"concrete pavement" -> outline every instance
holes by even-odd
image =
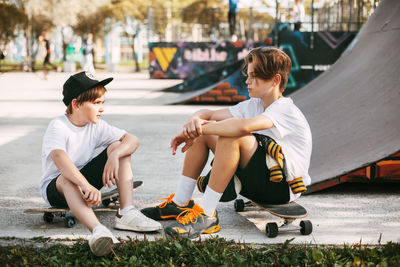
[[[44,223],[40,214],[25,214],[23,209],[46,206],[40,195],[38,187],[41,175],[41,149],[42,137],[50,120],[64,112],[61,89],[64,82],[70,74],[60,73],[51,73],[46,81],[42,79],[42,73],[0,73],[0,230],[0,236],[9,236],[28,238],[37,236],[64,237],[74,238],[87,236],[89,232],[79,223],[72,229],[64,228],[62,220],[56,220],[51,224]],[[271,239],[265,236],[265,223],[271,221],[280,221],[276,217],[254,209],[239,214],[234,211],[232,202],[219,204],[218,209],[222,230],[217,234],[227,239],[249,243],[280,243],[293,237],[295,243],[327,244],[362,243],[374,244],[391,241],[400,242],[400,211],[399,207],[400,193],[400,184],[364,185],[356,184],[349,186],[344,186],[301,197],[298,202],[306,207],[309,213],[309,219],[313,222],[314,230],[310,236],[301,236],[298,232],[281,234],[276,238]],[[157,198],[166,197],[175,190],[183,162],[183,155],[179,153],[173,157],[169,148],[170,138],[180,130],[187,116],[200,108],[219,108],[218,106],[164,105],[177,95],[158,92],[157,90],[178,83],[178,80],[150,80],[147,73],[122,73],[118,74],[100,73],[96,75],[99,79],[111,76],[116,78],[108,87],[104,116],[105,120],[132,133],[140,138],[141,144],[132,159],[135,179],[144,181],[143,188],[135,192],[135,202],[138,208],[154,205],[161,202]],[[112,229],[114,213],[100,213],[100,220]],[[117,236],[126,237],[127,235],[143,239],[143,233],[112,230]],[[145,235],[150,240],[162,237],[162,233]],[[194,197],[198,200],[202,195],[196,191]],[[162,222],[166,225],[172,222]],[[209,169],[207,165],[205,172]]]

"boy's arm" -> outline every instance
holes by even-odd
[[[119,157],[118,158],[118,159],[132,154],[135,152],[139,145],[139,139],[135,136],[131,134],[127,133],[125,133],[119,140],[121,143],[110,153],[109,158],[111,155]]]
[[[137,137],[127,133],[122,136],[120,140],[120,144],[114,148],[110,154],[108,155],[108,159],[105,165],[103,173],[103,185],[111,187],[111,183],[115,185],[119,178],[118,176],[119,168],[119,159],[123,157],[131,155],[135,152],[139,145],[139,141]]]
[[[202,109],[196,112],[188,118],[188,121],[197,118],[205,120],[213,120],[217,121],[224,120],[224,119],[232,117],[232,116],[228,108],[223,108],[225,109],[214,110]]]
[[[202,126],[202,131],[204,135],[216,135],[220,136],[233,137],[242,136],[258,130],[268,129],[274,126],[274,125],[271,119],[264,115],[260,115],[255,117],[246,119],[244,118],[231,118],[216,122],[209,123]]]
[[[56,149],[51,152],[51,156],[53,161],[60,172],[63,176],[63,177],[67,179],[72,183],[76,185],[81,189],[82,193],[82,197],[89,203],[96,206],[100,205],[101,197],[101,192],[91,185],[78,169],[66,153],[66,152],[60,149]]]
[[[188,121],[184,124],[182,132],[186,138],[194,138],[203,134],[202,131],[202,125],[203,125],[211,121],[219,121],[227,119],[233,117],[228,108],[224,108],[226,109],[214,110],[203,109],[196,112],[188,118]]]
[[[210,122],[202,125],[202,135],[215,135],[229,137],[236,137],[246,135],[254,131],[266,129],[273,127],[274,125],[271,119],[264,115],[259,115],[259,116],[247,119],[241,118],[229,118],[215,122]],[[195,138],[187,138],[182,132],[174,137],[171,141],[172,154],[175,155],[178,147],[183,143],[185,143],[184,147],[181,150],[183,153],[189,149],[193,143]]]

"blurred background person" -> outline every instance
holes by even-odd
[[[293,18],[294,27],[294,31],[300,31],[302,21],[304,20],[305,15],[305,11],[303,3],[302,4],[301,0],[295,0],[295,1],[291,14]]]
[[[236,18],[238,11],[237,3],[238,5],[239,0],[229,0],[229,8],[228,15],[229,27],[230,35],[232,38],[235,34]]]
[[[93,34],[91,33],[89,33],[86,38],[85,37],[82,43],[83,56],[82,59],[82,70],[89,72],[92,74],[95,74],[94,64],[93,59],[94,45],[93,38]]]
[[[49,67],[55,70],[57,70],[57,66],[53,64],[50,62],[51,52],[51,47],[49,37],[47,32],[46,32],[42,34],[43,38],[43,40],[46,52],[46,55],[44,59],[43,65],[44,71],[44,75],[45,73],[44,79],[46,79],[49,71]]]

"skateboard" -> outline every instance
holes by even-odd
[[[307,235],[311,234],[313,229],[312,224],[310,220],[301,220],[299,226],[296,226],[292,224],[296,219],[303,218],[307,216],[308,214],[305,208],[299,204],[295,202],[291,202],[286,204],[282,204],[276,205],[272,204],[258,203],[251,200],[246,202],[242,199],[235,199],[234,205],[235,211],[239,212],[244,211],[245,207],[255,206],[263,210],[268,212],[273,215],[278,217],[284,219],[284,222],[279,228],[276,222],[267,223],[265,227],[267,237],[276,237],[279,232],[294,231],[300,230],[301,235]]]
[[[48,223],[50,223],[57,217],[63,218],[65,227],[72,228],[76,223],[76,219],[72,212],[67,208],[48,207],[46,208],[38,208],[28,209],[24,210],[24,213],[43,213],[43,220]],[[118,208],[119,200],[119,196],[118,189],[116,188],[112,190],[102,194],[102,206],[98,207],[93,207],[94,212],[115,212]],[[133,186],[133,190],[139,189],[143,185],[143,181],[134,181]],[[107,207],[112,203],[116,204],[111,207]]]
[[[111,203],[115,203],[115,204],[119,203],[119,195],[117,187],[112,190],[104,193],[102,193],[102,204],[104,207],[108,207]],[[143,181],[134,181],[133,184],[133,188],[134,190],[138,189],[143,186]]]

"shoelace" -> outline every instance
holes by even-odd
[[[166,200],[166,201],[162,203],[155,207],[164,208],[167,204],[171,203],[173,198],[175,194],[173,193],[167,198],[160,198],[157,200]]]
[[[198,218],[203,212],[203,211],[198,205],[194,205],[193,208],[184,208],[182,212],[177,216],[177,221],[182,224],[185,225],[189,223],[189,222],[196,223],[197,223]],[[204,223],[204,218],[202,217],[201,217],[203,221]]]

